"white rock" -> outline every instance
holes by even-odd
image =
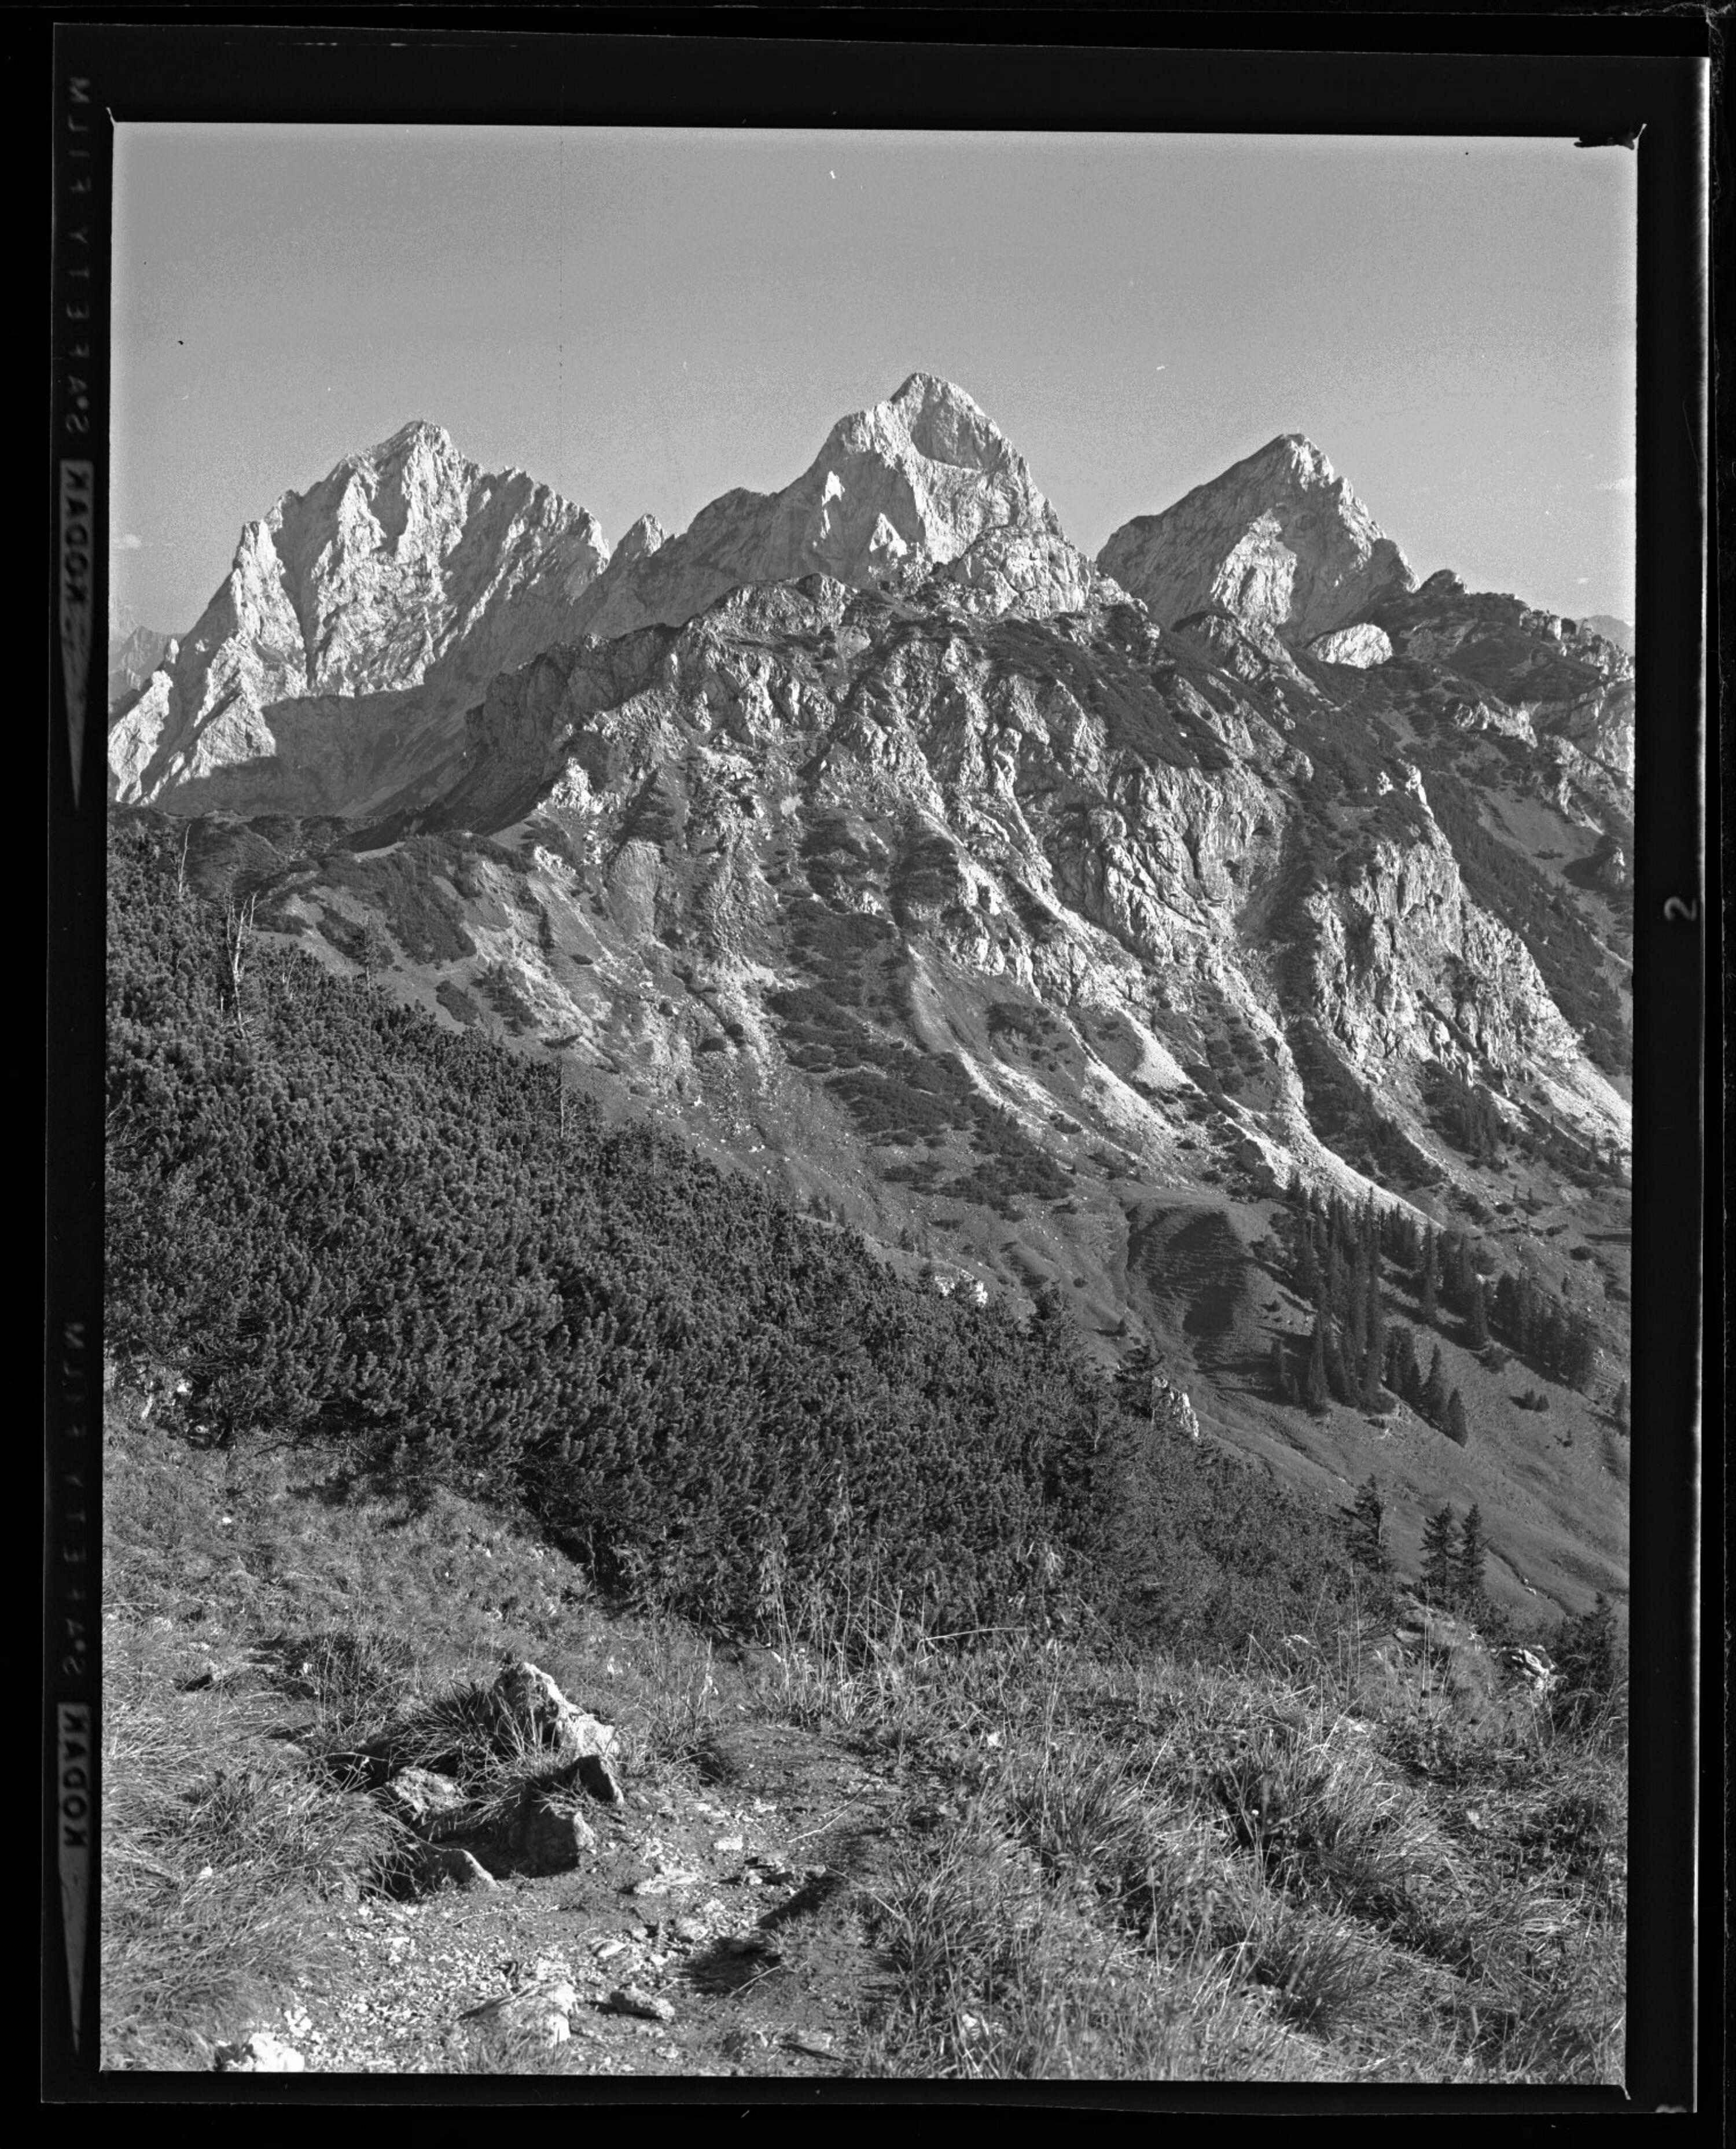
[[[1368,622],[1357,622],[1321,635],[1308,644],[1308,653],[1323,662],[1366,669],[1387,662],[1393,654],[1392,644],[1382,628]]]
[[[305,2071],[305,2060],[300,2052],[269,2032],[255,2031],[237,2043],[219,2046],[215,2057],[215,2067],[218,2071],[289,2072]]]
[[[507,1666],[498,1677],[491,1690],[497,1707],[528,1743],[549,1745],[581,1755],[608,1755],[618,1743],[614,1729],[572,1705],[551,1676],[527,1661],[521,1660]]]
[[[472,1853],[460,1847],[444,1846],[435,1854],[435,1869],[460,1888],[477,1887],[491,1890],[501,1885]]]

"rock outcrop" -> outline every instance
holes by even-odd
[[[1038,622],[952,615],[817,577],[739,591],[688,623],[552,651],[495,685],[478,712],[444,825],[491,829],[533,861],[531,920],[509,949],[513,994],[540,1028],[612,1057],[621,1046],[598,1002],[632,1009],[635,1048],[686,1100],[717,1088],[724,1054],[772,1081],[782,1032],[767,983],[798,969],[788,873],[798,858],[808,890],[913,948],[909,1018],[923,1031],[925,976],[947,1002],[934,1033],[963,1039],[965,1002],[1012,989],[1066,1013],[1077,1034],[1113,1019],[1140,1042],[1126,1072],[1080,1069],[1095,1110],[1112,1102],[1124,1135],[1173,1165],[1180,1129],[1155,1095],[1203,1098],[1165,1037],[1232,1027],[1266,1069],[1262,1104],[1223,1112],[1225,1164],[1262,1184],[1321,1155],[1289,1036],[1295,1023],[1316,1024],[1346,1074],[1366,1090],[1416,1091],[1427,1062],[1548,1080],[1565,1110],[1619,1139],[1627,1111],[1556,1007],[1525,941],[1469,894],[1414,764],[1372,768],[1365,794],[1321,819],[1299,726],[1331,746],[1356,718],[1322,700],[1272,632],[1211,614],[1163,636],[1130,604]],[[706,997],[670,1003],[650,951],[672,945],[704,962]],[[1004,1108],[1030,1110],[990,1057],[969,1064]],[[1073,1090],[1031,1113],[1042,1140],[1044,1121],[1079,1113]],[[1312,849],[1322,869],[1300,881],[1297,855]]]
[[[461,737],[464,712],[493,677],[571,632],[572,604],[602,568],[607,551],[595,520],[517,471],[491,474],[462,457],[440,428],[417,420],[371,451],[347,457],[306,494],[286,493],[264,519],[244,529],[230,573],[198,622],[110,728],[111,794],[118,803],[172,802],[178,809],[366,813],[378,796],[435,768]]]
[[[1361,622],[1323,634],[1307,645],[1308,653],[1321,662],[1366,669],[1386,662],[1393,653],[1391,642],[1381,629],[1368,622]]]
[[[1160,513],[1135,518],[1113,534],[1097,558],[1099,568],[1143,601],[1160,625],[1169,626],[1194,612],[1215,607],[1250,628],[1274,631],[1296,647],[1362,619],[1378,600],[1414,587],[1415,577],[1403,556],[1316,446],[1298,435],[1281,437]]]
[[[1460,577],[1443,569],[1412,591],[1386,596],[1370,607],[1370,619],[1386,632],[1398,656],[1427,665],[1459,690],[1460,702],[1479,727],[1502,729],[1538,743],[1555,740],[1598,767],[1595,774],[1575,766],[1574,773],[1617,811],[1632,818],[1635,755],[1633,657],[1583,623],[1536,610],[1511,595],[1468,592]]]

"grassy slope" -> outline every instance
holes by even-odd
[[[103,2060],[112,2068],[202,2066],[219,2041],[267,2025],[320,2056],[341,2041],[354,2063],[482,2071],[933,2074],[954,2077],[1596,2081],[1620,2076],[1625,1770],[1614,1724],[1570,1737],[1495,1680],[1475,1643],[1449,1626],[1421,1653],[1349,1631],[1331,1660],[1306,1650],[1214,1669],[1007,1634],[963,1657],[833,1628],[732,1660],[690,1629],[611,1613],[566,1562],[467,1502],[443,1497],[421,1512],[352,1498],[284,1457],[199,1454],[154,1431],[137,1387],[108,1395]],[[624,1918],[601,1890],[532,1880],[486,1896],[391,1896],[403,1845],[371,1799],[334,1784],[318,1757],[524,1654],[621,1727],[631,1804],[618,1832],[641,1859],[686,1822],[709,1832],[720,1755],[735,1754],[732,1797],[820,1811],[803,1848],[848,1885],[773,1915],[782,1962],[722,1983],[649,1913]],[[486,1993],[494,1953],[555,1934],[567,1960],[612,1951],[586,1992],[629,1975],[672,1995],[677,2023],[657,2045],[581,2000],[572,2041],[555,2052],[451,2042],[445,2026]],[[1266,1774],[1272,1833],[1248,1835],[1245,1796]],[[838,1827],[836,1787],[847,1779],[873,1829]],[[442,2010],[427,2003],[431,1961],[460,1965]],[[394,2042],[369,2042],[369,2022],[402,2018]],[[826,2059],[792,2055],[791,2029]]]

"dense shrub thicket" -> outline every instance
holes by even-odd
[[[192,1438],[296,1443],[330,1451],[358,1480],[451,1488],[513,1506],[590,1559],[605,1583],[626,1584],[690,1615],[749,1628],[790,1584],[899,1591],[946,1627],[1081,1603],[1207,1646],[1331,1618],[1351,1573],[1335,1524],[1243,1466],[1158,1437],[1124,1415],[1054,1303],[1023,1326],[1003,1304],[978,1307],[895,1278],[853,1233],[828,1231],[644,1127],[606,1131],[592,1112],[561,1108],[556,1075],[479,1034],[456,1034],[294,952],[254,951],[236,1007],[220,911],[176,885],[177,838],[153,815],[118,816],[110,853],[108,1347],[118,1356],[165,1362],[186,1377],[179,1423]]]

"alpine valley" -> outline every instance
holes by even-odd
[[[1626,1598],[1633,657],[1603,633],[1437,572],[1422,581],[1316,445],[1291,434],[1115,533],[1094,561],[1070,542],[1019,452],[959,387],[917,373],[883,403],[843,419],[782,492],[725,494],[674,536],[646,516],[611,549],[591,515],[518,471],[484,472],[435,425],[417,420],[251,523],[204,616],[173,640],[119,621],[108,735],[113,841],[145,846],[226,921],[238,1026],[269,959],[294,958],[534,1064],[556,1115],[644,1123],[866,1248],[912,1289],[1071,1324],[1092,1366],[1162,1366],[1201,1439],[1314,1508],[1340,1511],[1375,1476],[1400,1573],[1418,1574],[1425,1523],[1442,1502],[1482,1511],[1492,1602],[1537,1620]],[[1374,1246],[1375,1287],[1346,1282],[1352,1245]]]

